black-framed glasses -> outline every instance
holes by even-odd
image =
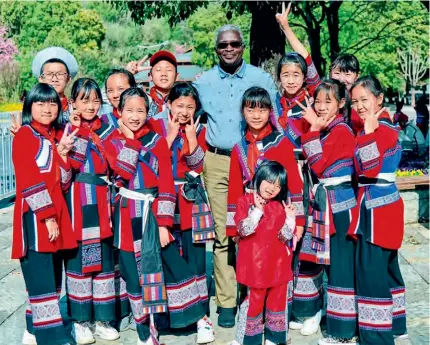
[[[219,42],[217,45],[217,49],[222,50],[222,49],[226,49],[229,46],[233,48],[238,48],[242,47],[242,42],[240,41],[232,41],[230,42]]]
[[[62,72],[57,72],[55,73],[45,73],[41,75],[42,78],[46,80],[53,80],[55,76],[58,80],[66,80],[69,75],[68,73]]]

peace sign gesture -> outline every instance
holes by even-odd
[[[290,14],[291,6],[292,2],[289,3],[287,8],[285,11],[285,4],[283,1],[282,6],[282,12],[281,14],[277,13],[276,15],[276,19],[278,22],[282,30],[284,30],[284,31],[289,28],[289,23],[288,18],[289,12]]]
[[[370,108],[372,111],[368,111],[370,112],[365,116],[364,121],[364,129],[366,134],[373,133],[379,126],[379,124],[378,119],[382,112],[383,112],[387,109],[383,106],[377,113],[373,114],[374,104],[372,104]]]
[[[194,123],[194,119],[191,116],[190,123],[186,124],[185,129],[185,133],[188,140],[189,141],[197,140],[197,130],[199,123],[200,119],[200,115]]]
[[[312,126],[317,123],[318,117],[313,108],[310,102],[308,97],[305,96],[306,106],[306,107],[300,102],[297,100],[295,101],[298,106],[303,110],[301,113],[302,117]]]
[[[168,127],[166,139],[169,147],[170,148],[177,136],[178,135],[180,126],[178,117],[172,113],[171,117],[169,114],[168,119]]]
[[[133,74],[136,74],[142,71],[146,70],[150,70],[151,67],[149,66],[143,66],[144,63],[148,60],[149,56],[147,55],[138,61],[131,61],[127,64],[126,69]]]
[[[289,217],[295,217],[297,211],[297,207],[293,204],[291,202],[290,197],[289,200],[288,204],[284,201],[282,201],[282,202],[286,216]]]
[[[71,149],[72,149],[75,142],[77,138],[75,138],[76,133],[79,131],[79,128],[75,129],[72,133],[69,134],[70,125],[68,124],[67,124],[64,130],[63,134],[59,143],[57,147],[57,152],[62,156],[66,156]]]
[[[22,113],[17,113],[15,117],[15,114],[11,114],[11,121],[10,134],[13,138],[14,137],[21,126],[22,125],[21,114]]]

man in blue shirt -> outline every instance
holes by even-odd
[[[215,45],[215,49],[220,63],[202,74],[194,84],[198,90],[203,108],[207,114],[208,118],[206,139],[208,146],[204,163],[204,178],[215,223],[216,238],[214,248],[214,270],[216,289],[216,300],[220,313],[218,320],[219,326],[228,328],[234,326],[235,320],[237,287],[234,267],[235,255],[235,243],[226,236],[227,199],[230,158],[230,154],[233,147],[242,137],[241,123],[243,118],[240,105],[244,91],[253,86],[258,86],[266,89],[270,94],[273,104],[275,104],[277,89],[270,75],[261,69],[244,62],[242,57],[245,48],[242,34],[239,27],[232,25],[225,25],[218,30]]]

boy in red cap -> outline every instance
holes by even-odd
[[[150,57],[150,63],[149,81],[155,85],[150,90],[149,95],[152,101],[148,113],[148,118],[152,117],[166,109],[166,97],[178,77],[177,68],[177,61],[175,56],[171,52],[164,50],[160,50]],[[127,64],[127,68],[131,73],[135,74],[142,70],[137,62],[133,61]],[[143,60],[139,61],[141,65]]]

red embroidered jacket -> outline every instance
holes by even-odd
[[[260,154],[257,164],[265,160],[271,160],[276,161],[283,165],[287,171],[288,179],[288,188],[291,201],[296,205],[297,209],[296,221],[299,226],[305,226],[305,220],[303,202],[303,182],[295,158],[292,145],[284,135],[274,130],[259,142],[257,142]],[[229,177],[228,198],[228,207],[226,227],[226,232],[227,236],[237,236],[236,222],[234,221],[238,199],[245,194],[245,187],[251,180],[247,159],[247,153],[249,142],[244,138],[233,147],[231,156]]]
[[[113,126],[103,123],[100,118],[96,118],[87,126],[82,125],[79,129],[76,135],[76,140],[70,153],[70,161],[74,175],[81,173],[87,173],[109,177],[109,169],[103,145],[103,142],[119,135],[117,130]],[[99,216],[100,239],[105,239],[113,235],[111,223],[110,204],[108,190],[107,186],[100,186],[74,181],[70,189],[71,200],[73,207],[70,213],[74,230],[78,241],[82,241],[83,217],[82,206],[96,204]],[[71,131],[76,130],[73,127]]]
[[[235,221],[238,225],[238,231],[241,237],[239,241],[239,247],[236,270],[237,281],[249,287],[260,288],[268,288],[288,283],[293,279],[291,264],[292,262],[292,250],[287,246],[288,241],[292,238],[295,225],[294,218],[287,218],[283,207],[281,203],[277,201],[269,201],[264,207],[264,212],[254,207],[253,194],[247,194],[239,198],[237,209],[235,216]]]
[[[205,154],[207,150],[206,137],[206,130],[203,125],[199,124],[197,131],[197,137],[198,145],[191,154],[186,140],[185,127],[183,124],[181,127],[178,135],[171,147],[173,174],[174,181],[184,180],[186,172],[194,171],[199,174],[203,171],[203,162]],[[192,210],[193,202],[186,200],[182,194],[182,185],[179,185],[177,192],[177,199],[176,201],[179,213],[175,215],[175,224],[180,224],[181,230],[188,230],[192,228]],[[165,137],[167,136],[168,122],[167,118],[168,114],[166,111],[164,116],[157,119],[155,118],[150,122],[155,132]]]
[[[16,199],[14,210],[12,258],[17,259],[24,257],[29,249],[39,252],[57,252],[58,250],[75,248],[77,245],[62,190],[69,188],[72,175],[69,162],[65,163],[59,155],[56,149],[55,131],[51,129],[50,133],[40,124],[34,122],[30,125],[25,125],[20,128],[13,141],[12,154],[16,177]],[[45,218],[56,217],[60,232],[60,236],[54,241],[50,243]],[[23,215],[31,210],[35,217],[35,228],[28,228],[23,223]],[[30,237],[27,232],[34,232]],[[29,242],[29,238],[35,239]]]
[[[154,132],[150,131],[147,123],[139,131],[135,133],[135,139],[126,139],[122,134],[115,138],[104,142],[106,153],[109,163],[117,178],[117,184],[131,190],[158,187],[158,196],[152,204],[152,208],[157,220],[158,226],[172,227],[174,215],[176,197],[170,155],[166,140]],[[120,231],[120,249],[132,252],[134,251],[131,223],[125,221],[118,230]],[[139,216],[135,214],[136,204],[135,200],[129,200],[127,207],[127,216],[133,218]]]

